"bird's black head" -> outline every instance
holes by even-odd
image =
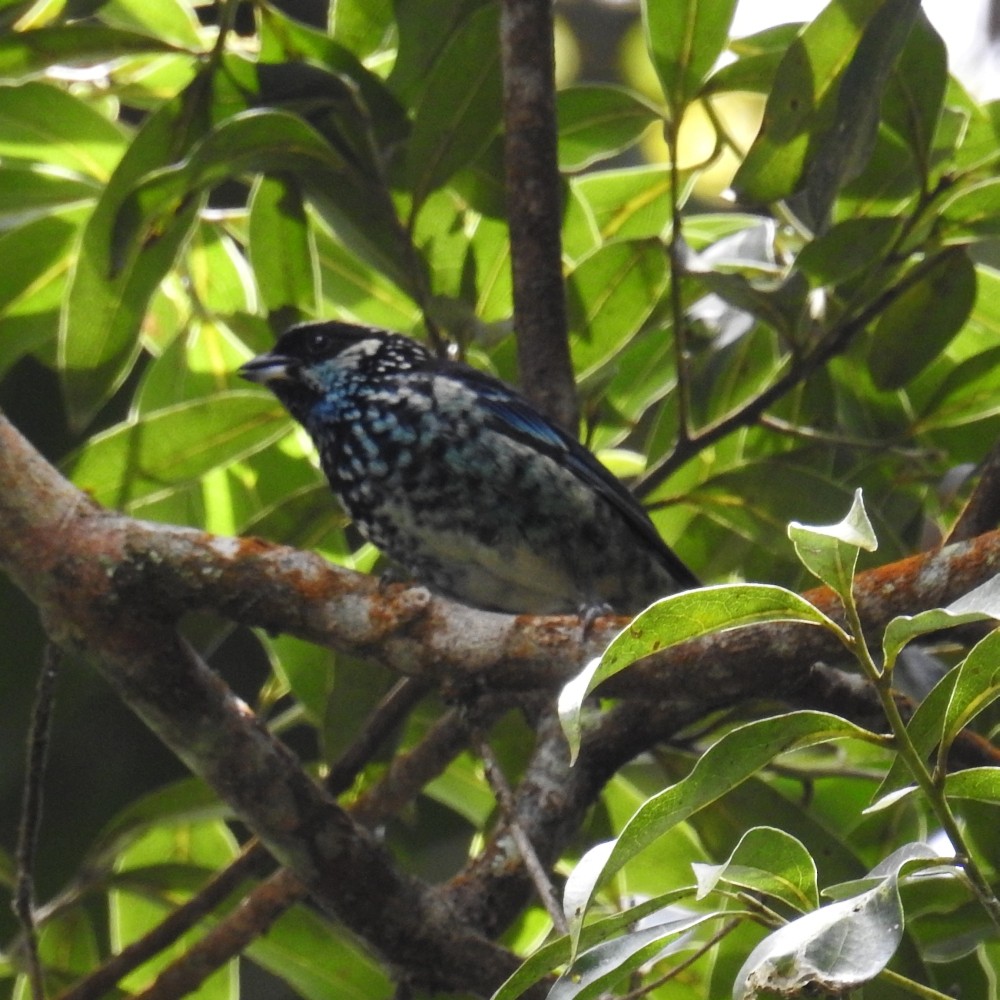
[[[432,356],[419,344],[410,338],[378,328],[331,321],[299,323],[282,334],[272,350],[251,359],[239,369],[239,374],[247,380],[266,385],[298,420],[302,421],[315,404],[351,383],[361,383],[397,372],[422,368],[430,362]]]

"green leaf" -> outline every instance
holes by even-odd
[[[640,329],[669,285],[669,269],[665,252],[658,240],[609,243],[590,255],[567,278],[567,306],[573,364],[578,378],[584,378],[621,350]]]
[[[941,37],[921,9],[914,22],[909,37],[884,90],[881,109],[884,122],[898,134],[905,138],[925,179],[929,176],[934,139],[941,119],[943,99],[948,78],[947,49]]]
[[[127,140],[122,130],[89,105],[55,86],[38,82],[29,82],[16,87],[0,86],[0,156],[62,168],[82,178],[106,183],[126,148]]]
[[[953,248],[942,253],[919,281],[907,288],[883,311],[872,334],[868,354],[868,362],[876,387],[885,390],[900,389],[922,372],[944,349],[967,321],[976,298],[977,281],[975,268],[965,249]]]
[[[776,899],[797,910],[807,911],[819,905],[816,866],[808,850],[799,840],[782,830],[769,827],[754,827],[746,832],[727,860],[719,865],[697,864],[693,866],[698,882],[698,898],[703,899],[722,882]]]
[[[318,226],[314,232],[318,264],[321,300],[318,311],[321,315],[328,310],[353,321],[378,325],[397,330],[409,330],[414,328],[420,320],[420,310],[402,288],[358,256],[333,237],[325,226]]]
[[[187,778],[172,783],[137,797],[116,814],[104,827],[94,841],[87,854],[88,863],[95,868],[106,866],[110,854],[120,852],[126,844],[154,828],[172,825],[183,825],[208,819],[221,819],[229,814],[229,810],[201,779]]]
[[[829,130],[836,118],[838,94],[845,69],[849,65],[870,21],[888,0],[833,0],[794,40],[781,60],[766,107],[760,132],[734,178],[732,186],[742,200],[765,203],[788,197],[800,187],[817,140]]]
[[[994,631],[977,644],[959,666],[946,673],[920,703],[907,724],[907,732],[919,757],[926,761],[937,747],[940,768],[946,757],[954,737],[969,720],[1000,697],[1000,680],[995,667],[1000,646],[1000,632]],[[901,757],[897,757],[877,790],[867,811],[877,811],[896,801],[902,791],[913,785],[915,779]]]
[[[547,1000],[594,1000],[611,995],[614,987],[628,974],[636,972],[662,952],[668,942],[706,922],[732,916],[727,913],[700,913],[634,930],[604,942],[578,955],[570,967],[560,976],[547,995]]]
[[[987,419],[1000,413],[1000,347],[982,350],[950,368],[938,387],[924,405],[919,428],[926,430],[963,426]],[[976,310],[982,313],[988,306],[983,300],[985,290],[980,295]]]
[[[76,906],[57,914],[53,920],[46,921],[39,934],[38,949],[47,982],[51,980],[64,986],[73,981],[92,972],[102,962],[96,934],[90,918],[83,907]],[[29,998],[32,994],[27,991],[22,995]]]
[[[81,218],[79,210],[39,217],[22,226],[0,233],[0,258],[5,264],[0,270],[0,374],[24,354],[53,339],[58,327],[58,312],[72,260],[75,238]]]
[[[796,258],[795,266],[820,285],[830,286],[840,284],[870,269],[881,261],[901,230],[902,222],[899,218],[873,216],[846,219],[833,225],[821,235],[808,243]]]
[[[488,0],[397,0],[393,3],[398,37],[398,52],[388,81],[393,92],[399,95],[411,106],[415,105],[425,89],[443,50],[453,41],[454,36],[474,13],[488,4]]]
[[[142,32],[154,38],[163,40],[198,51],[206,47],[200,31],[200,25],[192,4],[186,0],[158,0],[154,5],[142,0],[109,0],[101,6],[100,17],[111,24]]]
[[[805,25],[793,22],[776,25],[749,36],[731,40],[729,50],[737,56],[736,60],[720,67],[707,81],[702,92],[704,96],[729,91],[741,91],[770,94],[782,57]]]
[[[686,108],[698,94],[703,83],[725,47],[737,0],[647,0],[642,6],[646,39],[651,58],[672,115],[679,122]]]
[[[59,364],[71,425],[82,428],[128,375],[139,350],[138,338],[147,303],[171,265],[199,210],[196,200],[178,208],[178,212],[121,266],[114,253],[113,236],[116,217],[136,181],[147,172],[159,168],[170,159],[178,142],[183,141],[178,132],[182,118],[182,102],[168,103],[148,119],[136,135],[108,183],[82,233],[79,252],[63,308],[59,332]]]
[[[665,230],[671,219],[670,185],[669,170],[661,166],[647,166],[635,168],[587,172],[571,180],[571,188],[586,206],[603,241],[659,237]]]
[[[162,38],[95,24],[76,23],[23,31],[0,34],[0,79],[13,80],[31,74],[43,72],[53,64],[72,65],[79,63],[91,64],[119,58],[129,54],[182,51]]]
[[[339,0],[329,11],[328,31],[335,40],[362,58],[378,52],[391,40],[394,25],[392,0]]]
[[[871,872],[878,880],[874,887],[865,892],[826,906],[795,920],[769,935],[751,953],[736,978],[733,989],[734,1000],[748,1000],[771,992],[791,997],[805,990],[845,995],[875,977],[891,959],[902,940],[904,917],[898,886],[900,869],[909,861],[936,857],[927,845],[911,844],[897,851]]]
[[[303,707],[311,723],[319,727],[327,711],[329,699],[334,687],[335,669],[333,656],[329,650],[288,635],[261,637],[272,664],[272,668]]]
[[[966,769],[947,776],[945,782],[945,793],[949,798],[960,799],[968,799],[985,802],[1000,803],[1000,767],[983,767]]]
[[[843,598],[850,594],[859,550],[875,551],[878,543],[864,507],[860,488],[855,493],[851,510],[842,521],[830,526],[809,526],[793,522],[788,526],[788,534],[794,545],[800,560],[807,569]]]
[[[956,736],[978,715],[1000,698],[1000,631],[994,631],[974,646],[957,670],[946,712],[942,721],[939,759],[942,769],[946,769],[947,755]]]
[[[890,670],[903,647],[912,640],[926,634],[964,624],[991,619],[1000,619],[1000,578],[993,577],[955,601],[944,609],[934,609],[911,616],[898,616],[890,621],[883,636],[883,659],[886,670]]]
[[[319,283],[318,268],[315,245],[310,233],[299,188],[294,182],[282,177],[262,177],[256,181],[250,205],[248,250],[254,273],[264,304],[270,313],[288,309],[290,315],[311,317],[316,314],[316,292]]]
[[[946,237],[957,242],[964,237],[978,239],[995,237],[1000,231],[1000,179],[991,178],[957,188],[954,194],[943,202],[940,213],[944,223],[943,231]]]
[[[593,661],[575,678],[564,686],[559,698],[559,716],[574,758],[579,748],[581,714],[585,700],[598,685],[640,659],[686,641],[717,632],[769,622],[797,622],[824,626],[840,634],[840,627],[811,604],[792,592],[779,587],[757,584],[724,584],[672,595],[657,602],[641,613],[612,640],[602,657]]]
[[[295,115],[276,110],[252,110],[233,115],[208,134],[181,163],[151,173],[138,184],[123,204],[116,220],[115,251],[117,260],[129,260],[137,244],[142,244],[198,194],[230,178],[249,173],[273,173],[293,176],[346,245],[407,287],[413,279],[408,243],[382,179],[356,166],[314,128]]]
[[[580,85],[563,89],[557,94],[558,152],[560,169],[565,172],[579,171],[599,161],[621,153],[639,141],[649,126],[660,118],[659,112],[633,92],[620,87],[593,85]]]
[[[920,10],[920,0],[884,0],[867,25],[839,86],[835,113],[827,131],[810,152],[806,179],[805,204],[808,208],[808,218],[817,229],[825,224],[834,200],[841,187],[860,174],[872,154],[879,124],[881,97]]]
[[[93,437],[84,448],[73,465],[73,480],[102,504],[121,507],[167,486],[193,480],[211,469],[226,466],[241,457],[261,448],[288,432],[287,416],[275,399],[253,390],[237,390],[190,401],[145,414],[138,420],[126,422]]]
[[[613,915],[594,922],[583,928],[580,940],[581,947],[589,948],[620,935],[622,931],[634,928],[640,921],[673,905],[693,894],[693,888],[685,886],[653,897]],[[494,995],[492,1000],[519,1000],[529,987],[554,970],[567,963],[571,957],[569,936],[562,936],[543,945],[527,958]]]
[[[599,844],[586,853],[568,878],[564,896],[564,907],[574,943],[578,941],[586,911],[595,891],[660,835],[741,783],[778,755],[794,749],[843,738],[877,741],[874,735],[835,716],[811,712],[795,712],[746,724],[728,733],[704,753],[688,776],[647,801],[635,814],[616,840]]]
[[[378,966],[373,958],[335,926],[304,905],[297,905],[286,911],[268,928],[267,933],[257,936],[247,949],[247,954],[251,960],[287,982],[299,996],[312,1000],[374,1000],[392,995],[392,984],[387,973]]]
[[[32,221],[38,214],[47,214],[59,208],[76,203],[89,203],[95,200],[100,190],[99,185],[87,179],[67,176],[60,171],[49,170],[44,164],[23,165],[11,162],[3,165],[4,183],[0,189],[0,222],[4,230]]]
[[[470,164],[483,152],[499,128],[502,93],[499,59],[499,6],[489,5],[471,15],[452,36],[431,69],[426,86],[416,107],[412,131],[406,150],[405,174],[417,208],[429,193],[445,183],[461,168]]]
[[[109,913],[112,947],[117,951],[139,939],[159,924],[174,901],[191,895],[168,870],[166,885],[170,887],[169,902],[165,891],[157,892],[156,867],[180,865],[214,871],[225,867],[238,852],[236,841],[223,821],[205,821],[188,825],[152,828],[134,841],[119,854],[116,867],[122,873],[134,873],[136,884],[113,889],[109,894]],[[149,985],[160,970],[184,952],[198,935],[190,933],[168,948],[160,951],[120,982],[127,991],[138,991]],[[201,1000],[227,1000],[238,995],[238,963],[234,959],[216,972],[199,987],[197,995]],[[147,868],[149,877],[143,877]]]

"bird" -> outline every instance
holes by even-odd
[[[696,577],[659,535],[647,513],[625,486],[586,448],[505,383],[464,363],[436,356],[415,339],[386,329],[332,320],[301,322],[282,333],[272,349],[242,364],[239,375],[270,390],[314,441],[325,478],[359,531],[412,580],[441,595],[480,609],[515,614],[635,614],[662,596],[699,586]]]

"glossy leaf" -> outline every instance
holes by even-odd
[[[391,995],[392,984],[388,975],[377,966],[373,958],[317,912],[304,905],[297,905],[283,912],[265,933],[255,938],[246,951],[250,959],[287,983],[300,996],[310,1000],[329,1000],[332,996],[342,1000],[370,1000]]]
[[[316,296],[318,281],[316,250],[309,228],[299,188],[293,182],[281,177],[262,177],[256,182],[250,206],[249,235],[250,259],[263,302],[269,313],[287,309],[294,318],[315,316]]]
[[[798,840],[782,830],[769,827],[755,827],[747,831],[726,861],[718,865],[695,864],[694,868],[699,887],[698,898],[703,899],[722,882],[776,899],[797,910],[804,911],[817,907],[819,902],[815,863],[804,845]]]
[[[830,526],[808,526],[794,522],[789,525],[788,532],[800,559],[808,570],[839,594],[844,595],[850,593],[859,550],[874,551],[877,547],[877,540],[866,512],[860,489],[855,492],[854,502],[848,514],[842,521]]]
[[[941,213],[945,225],[944,232],[951,239],[958,243],[963,237],[983,238],[994,237],[1000,230],[998,215],[1000,211],[1000,180],[991,178],[958,189],[955,194],[943,203]]]
[[[865,272],[883,258],[900,232],[900,222],[897,218],[872,216],[864,218],[849,218],[835,224],[821,235],[807,243],[796,259],[796,267],[818,283],[825,285],[836,285]]]
[[[728,91],[744,91],[768,94],[773,87],[774,79],[785,53],[803,27],[801,23],[790,22],[773,26],[748,36],[730,41],[729,49],[738,58],[718,68],[706,83],[702,92],[709,95]]]
[[[406,150],[406,178],[416,206],[420,205],[431,191],[443,184],[459,169],[470,164],[486,147],[499,128],[502,91],[499,67],[499,8],[490,4],[470,16],[451,37],[432,68],[420,100],[416,107],[412,131]]]
[[[188,481],[262,447],[287,432],[287,418],[277,402],[261,393],[238,390],[180,404],[146,414],[136,422],[126,422],[92,438],[73,465],[73,480],[102,504],[122,506],[166,485]]]
[[[580,939],[583,948],[591,948],[620,935],[646,920],[652,915],[668,911],[673,906],[693,894],[693,888],[685,886],[654,897],[628,907],[623,911],[593,922],[583,928]],[[509,978],[494,995],[492,1000],[518,1000],[529,987],[551,972],[566,964],[571,958],[571,943],[568,936],[561,936],[539,947]]]
[[[955,248],[941,254],[930,268],[883,311],[873,331],[868,353],[869,364],[876,387],[885,390],[901,388],[922,372],[956,335],[968,318],[976,297],[976,271],[968,255],[962,248]]]
[[[969,799],[984,802],[1000,804],[1000,767],[984,767],[966,769],[947,776],[945,783],[945,791],[948,798]]]
[[[898,616],[890,621],[883,635],[883,659],[886,669],[891,669],[899,653],[907,643],[921,636],[941,630],[988,619],[1000,619],[1000,579],[994,577],[955,601],[946,608],[934,609],[911,616]]]
[[[252,110],[232,116],[208,134],[180,164],[148,174],[123,203],[116,219],[115,242],[116,260],[130,260],[134,250],[201,192],[232,177],[248,173],[287,173],[296,178],[321,213],[329,219],[343,241],[405,284],[411,280],[411,262],[405,251],[406,239],[380,177],[364,174],[311,126],[295,115],[276,110]]]
[[[126,148],[126,138],[122,130],[92,107],[55,86],[38,82],[30,82],[14,87],[0,86],[0,155],[56,167],[102,183],[107,181]]]
[[[749,723],[725,735],[702,755],[689,775],[681,781],[649,799],[635,814],[617,839],[591,848],[569,876],[564,895],[564,907],[574,941],[578,940],[583,920],[595,890],[665,831],[735,787],[776,756],[794,749],[841,738],[872,740],[874,735],[835,716],[812,712],[796,712]]]
[[[866,0],[833,0],[794,40],[781,60],[765,110],[762,129],[733,180],[733,187],[743,199],[765,203],[788,197],[799,188],[817,140],[831,128],[837,114],[837,101],[843,72],[856,50],[869,22],[883,5]]]
[[[679,121],[689,103],[697,96],[702,84],[724,48],[736,6],[736,0],[646,0],[642,8],[647,43],[652,61],[672,115]]]
[[[208,819],[223,819],[229,811],[201,779],[185,778],[157,789],[135,799],[122,809],[108,822],[95,839],[88,853],[88,862],[95,867],[109,865],[109,857],[121,851],[125,845],[157,826],[183,825]]]
[[[574,755],[579,745],[580,712],[587,697],[598,685],[642,658],[687,641],[717,632],[769,622],[796,622],[824,626],[839,633],[839,627],[815,607],[796,594],[778,587],[758,584],[729,584],[702,588],[663,598],[641,613],[612,641],[601,658],[593,661],[575,678],[564,687],[559,698],[560,718]]]
[[[227,865],[237,853],[237,844],[222,821],[209,821],[183,826],[153,828],[124,848],[118,857],[116,867],[119,872],[132,875],[131,884],[125,883],[109,893],[109,919],[113,947],[117,951],[140,938],[159,924],[168,908],[168,900],[157,891],[156,868],[180,865],[212,872]],[[135,991],[150,984],[158,972],[184,951],[194,938],[193,934],[159,953],[121,980],[124,988]],[[238,996],[236,963],[235,959],[214,973],[199,989],[199,997],[224,999]],[[167,868],[168,883],[174,886],[173,897],[191,895],[179,888],[174,870]],[[149,865],[148,874],[142,870]]]
[[[5,370],[24,354],[44,343],[54,340],[57,331],[59,310],[72,260],[75,239],[80,217],[78,212],[53,214],[38,217],[25,225],[0,233],[0,260],[6,262],[0,270],[0,373]]]
[[[114,0],[101,8],[102,19],[117,27],[139,31],[152,37],[166,40],[176,45],[200,50],[204,45],[200,30],[200,25],[192,4],[184,0],[160,0],[154,5],[141,0]]]
[[[943,103],[948,76],[948,55],[944,42],[922,9],[916,17],[906,43],[884,89],[881,108],[882,117],[889,127],[905,138],[926,179],[931,167],[931,153],[941,117]]]
[[[920,0],[884,0],[867,25],[839,84],[835,110],[828,130],[810,151],[805,180],[804,204],[808,209],[808,217],[818,229],[825,224],[836,196],[841,187],[861,173],[873,152],[880,118],[881,97],[920,10]]]
[[[974,647],[958,668],[945,716],[942,721],[942,737],[939,755],[941,763],[946,766],[948,751],[961,730],[977,716],[1000,698],[1000,632],[994,631]]]
[[[59,332],[59,365],[71,423],[79,427],[85,424],[126,377],[138,352],[138,336],[148,301],[169,268],[193,221],[198,207],[196,200],[177,207],[177,211],[151,239],[122,262],[112,249],[115,220],[134,183],[147,172],[162,167],[183,139],[178,134],[181,104],[166,105],[139,130],[111,177],[82,233],[79,252],[66,297]]]
[[[892,958],[902,939],[904,920],[898,885],[900,869],[910,860],[934,857],[934,852],[924,845],[907,845],[872,871],[881,875],[874,887],[863,893],[823,907],[788,924],[768,936],[749,956],[736,978],[733,990],[734,1000],[746,1000],[775,993],[791,996],[805,991],[841,994],[858,988],[876,976]]]
[[[600,237],[606,241],[617,239],[637,239],[660,236],[669,224],[671,216],[669,171],[660,165],[635,168],[597,171],[582,174],[571,181],[573,190],[587,206]]]
[[[609,995],[609,991],[625,977],[658,957],[673,940],[707,921],[720,919],[719,915],[698,913],[635,930],[605,942],[579,954],[567,971],[561,975],[547,995],[547,1000],[595,1000]]]
[[[82,907],[77,906],[57,915],[42,927],[38,939],[39,958],[47,980],[65,983],[89,974],[101,961],[97,935],[91,919]],[[18,985],[24,987],[24,992],[19,994],[26,999],[32,996],[27,987],[26,977],[22,977]]]
[[[640,329],[668,287],[669,271],[663,247],[658,241],[611,242],[583,261],[567,278],[567,305],[572,357],[578,377],[583,377],[621,350]]]
[[[34,30],[0,34],[0,80],[13,80],[24,75],[42,72],[55,61],[62,64],[89,63],[121,58],[129,54],[180,51],[162,38],[97,24],[78,23],[41,28]]]
[[[566,172],[579,171],[599,161],[619,154],[639,141],[649,126],[659,119],[658,112],[633,92],[617,87],[590,85],[579,85],[562,90],[557,94],[558,152],[560,169]]]
[[[454,35],[471,16],[487,4],[488,0],[397,0],[393,3],[398,35],[398,51],[389,80],[390,88],[412,106],[425,89],[434,67],[440,60],[442,52],[453,40]]]

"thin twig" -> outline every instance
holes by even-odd
[[[265,881],[230,915],[184,953],[182,957],[165,968],[150,987],[135,995],[134,1000],[175,1000],[192,992],[212,974],[245,949],[249,943],[264,934],[291,905],[306,895],[306,889],[295,875],[286,869],[281,869]]]
[[[736,430],[750,425],[773,404],[790,392],[827,362],[845,350],[855,337],[861,334],[867,326],[907,290],[919,281],[940,262],[940,254],[927,256],[912,268],[899,282],[887,289],[850,318],[834,326],[814,349],[769,386],[742,406],[689,436],[680,438],[674,448],[651,467],[632,490],[640,498],[650,493],[693,456]]]
[[[683,961],[674,966],[663,975],[645,984],[639,988],[623,995],[619,1000],[638,1000],[673,979],[679,975],[741,925],[742,921],[734,918],[730,920]]]
[[[26,947],[28,974],[33,1000],[44,1000],[45,989],[34,916],[34,876],[38,839],[42,816],[44,778],[49,747],[55,688],[61,657],[58,647],[50,642],[45,649],[41,671],[39,675],[29,729],[25,780],[17,848],[17,872],[12,908],[23,928]]]
[[[109,993],[121,979],[173,944],[233,893],[244,880],[260,873],[262,865],[267,863],[269,857],[258,841],[254,840],[245,845],[240,855],[213,878],[193,897],[167,915],[159,924],[141,938],[129,944],[86,977],[59,995],[58,1000],[95,1000]]]
[[[431,688],[431,682],[424,678],[407,677],[399,680],[372,710],[363,728],[341,755],[332,765],[324,781],[324,785],[329,793],[337,797],[349,788],[366,765],[418,702]]]
[[[526,870],[534,885],[540,899],[549,915],[555,929],[560,934],[568,934],[568,926],[549,877],[524,829],[518,821],[516,804],[513,792],[491,747],[485,738],[479,737],[476,741],[476,749],[484,763],[485,775],[498,803],[507,826],[516,844]]]

